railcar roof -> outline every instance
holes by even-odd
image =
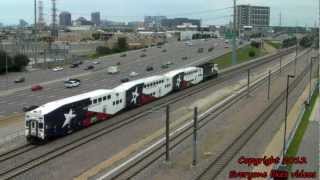
[[[89,98],[98,97],[106,94],[112,92],[112,90],[102,89],[98,90],[96,90],[81,94],[65,98],[47,103],[43,105],[32,111],[33,112],[37,113],[46,114],[51,112],[57,108],[62,106],[68,104],[82,100]]]

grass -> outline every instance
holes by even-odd
[[[318,92],[318,88],[314,94],[313,94],[309,108],[307,108],[303,115],[303,117],[299,125],[292,141],[289,146],[288,150],[286,154],[286,157],[295,157],[297,154],[299,150],[300,145],[303,139],[305,133],[309,124],[309,121],[311,114],[312,111],[315,106],[316,101],[318,96],[319,90]],[[291,172],[292,165],[291,166],[290,164],[289,169]]]
[[[237,56],[238,64],[260,57],[266,54],[268,53],[263,49],[261,48],[257,48],[250,46],[252,45],[247,45],[237,50]],[[222,69],[232,66],[232,52],[231,52],[224,55],[210,61],[212,63],[218,64],[219,69]],[[250,51],[254,51],[255,52],[255,56],[254,57],[250,57],[249,54]]]
[[[266,43],[267,43],[273,47],[277,49],[280,49],[282,45],[280,45],[282,44],[274,41],[266,41]]]

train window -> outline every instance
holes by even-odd
[[[43,123],[39,123],[39,128],[42,129],[43,129]]]
[[[107,98],[110,99],[111,99],[111,95],[108,95]]]
[[[94,99],[93,102],[93,104],[96,104],[97,103],[97,99]]]
[[[98,98],[98,102],[102,102],[102,98]]]
[[[106,101],[107,97],[105,95],[103,98],[103,101]]]

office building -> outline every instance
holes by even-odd
[[[72,25],[71,14],[72,13],[66,12],[61,12],[59,16],[59,25],[62,26],[70,26]]]
[[[147,28],[157,28],[161,27],[161,22],[166,19],[168,18],[165,16],[145,16],[144,19],[144,26]]]
[[[237,8],[237,23],[236,23],[238,28],[243,29],[244,26],[251,26],[255,29],[264,28],[269,27],[270,23],[270,7],[260,6],[240,5],[238,5]]]
[[[91,13],[91,22],[96,26],[100,26],[101,22],[100,16],[100,12],[95,12]]]

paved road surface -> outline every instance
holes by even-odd
[[[90,72],[84,76],[79,78],[82,82],[81,86],[73,89],[67,89],[64,87],[62,82],[64,77],[81,73],[85,73],[80,69],[66,69],[65,71],[53,72],[51,70],[31,72],[28,80],[31,76],[41,82],[52,80],[54,82],[44,86],[44,90],[37,92],[31,92],[29,88],[3,96],[0,100],[0,117],[14,113],[21,112],[22,107],[29,105],[41,105],[48,102],[62,98],[86,92],[97,89],[110,89],[120,84],[120,79],[128,76],[130,72],[134,71],[140,73],[135,79],[144,77],[178,68],[196,63],[201,61],[205,61],[211,58],[219,56],[225,53],[230,49],[224,49],[224,43],[220,40],[212,40],[210,41],[195,41],[192,47],[188,47],[181,43],[175,43],[168,45],[162,47],[168,49],[168,52],[164,53],[159,48],[151,48],[145,53],[149,55],[144,58],[140,58],[141,50],[129,53],[127,58],[121,58],[117,55],[108,56],[102,59],[107,59],[98,67],[103,70],[99,71]],[[120,69],[121,73],[116,75],[108,75],[106,71],[101,68],[116,64],[117,61],[121,61]],[[213,44],[217,45],[215,52],[206,51],[203,53],[198,53],[197,51],[199,47],[205,47],[205,50]],[[161,69],[160,65],[172,60],[174,64],[170,69]],[[155,69],[153,72],[146,72],[145,69],[147,65],[153,65]],[[184,56],[188,56],[190,60],[184,61],[180,58]],[[11,80],[16,76],[12,75]],[[2,84],[5,81],[1,78]]]

